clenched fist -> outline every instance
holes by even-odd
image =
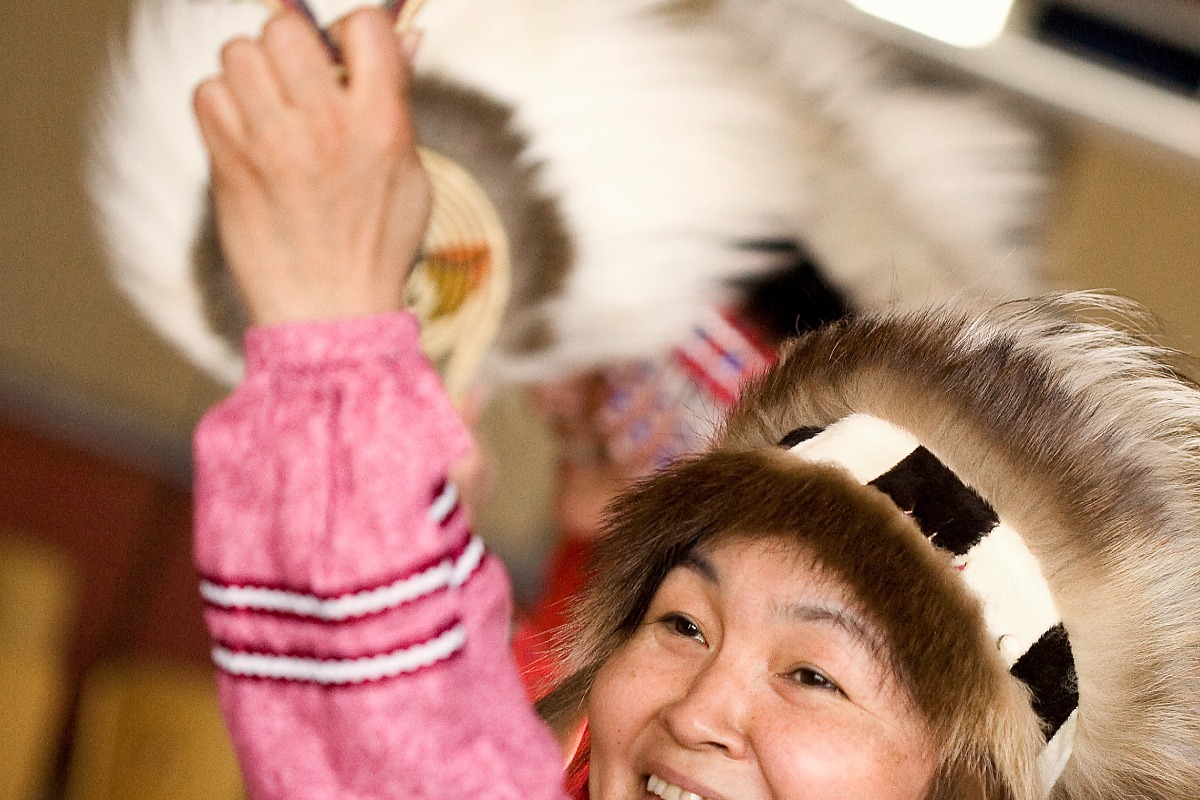
[[[408,102],[410,48],[395,35],[386,14],[379,9],[362,9],[341,20],[330,31],[342,50],[344,71],[334,62],[311,23],[295,12],[282,13],[268,22],[259,39],[235,39],[221,51],[222,73],[198,86],[194,99],[196,115],[210,156],[215,211],[222,247],[253,321],[259,324],[370,314],[401,308],[405,278],[419,251],[431,206],[430,184],[418,158]]]

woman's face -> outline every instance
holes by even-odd
[[[640,626],[599,671],[588,704],[591,750],[589,791],[592,800],[653,800],[655,795],[676,800],[910,800],[924,797],[935,770],[936,755],[926,728],[875,645],[874,632],[846,600],[846,592],[814,568],[798,550],[777,539],[733,538],[697,552],[666,576]]]

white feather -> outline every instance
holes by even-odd
[[[216,377],[231,384],[241,376],[241,357],[208,328],[192,276],[191,250],[203,209],[208,178],[208,164],[192,111],[191,98],[197,83],[217,71],[220,46],[235,35],[255,32],[266,18],[266,9],[258,5],[175,2],[159,5],[143,1],[134,10],[126,48],[114,54],[111,75],[98,109],[87,182],[109,250],[115,279],[134,304],[163,335]]]
[[[723,11],[730,25],[738,27],[755,52],[766,54],[763,69],[790,87],[798,130],[807,129],[803,157],[810,160],[815,213],[804,222],[804,238],[832,279],[865,307],[943,300],[960,293],[997,297],[1022,297],[1038,292],[1036,231],[1046,187],[1040,140],[1034,129],[981,88],[935,88],[906,77],[891,49],[839,24],[820,0],[724,0]]]
[[[943,96],[890,80],[872,44],[809,15],[789,0],[727,0],[716,8],[667,0],[439,0],[425,4],[416,22],[425,31],[416,70],[454,78],[512,105],[545,191],[559,200],[576,255],[567,285],[545,311],[557,334],[555,347],[531,360],[494,362],[492,375],[529,379],[661,351],[680,339],[707,306],[727,299],[728,279],[764,270],[764,258],[735,246],[754,238],[798,238],[814,251],[828,278],[861,307],[974,291],[1024,294],[1031,284],[1025,250],[1015,250],[1003,233],[1029,222],[1040,181],[1031,134],[974,96]],[[206,187],[206,160],[191,117],[190,97],[198,80],[215,69],[218,49],[232,35],[255,32],[267,15],[254,5],[144,0],[136,8],[127,52],[117,57],[97,131],[91,186],[121,286],[157,328],[205,367],[230,383],[239,375],[239,356],[207,330],[188,263]]]

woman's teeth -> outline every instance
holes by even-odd
[[[669,783],[655,775],[649,775],[647,782],[647,790],[652,793],[666,800],[704,800],[704,798],[692,792],[684,790],[677,786]]]

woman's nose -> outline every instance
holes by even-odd
[[[708,661],[687,680],[683,680],[676,698],[661,709],[660,716],[669,734],[681,745],[689,749],[716,749],[733,759],[743,758],[747,751],[747,724],[749,720],[753,694],[745,667],[725,662],[718,656]]]

